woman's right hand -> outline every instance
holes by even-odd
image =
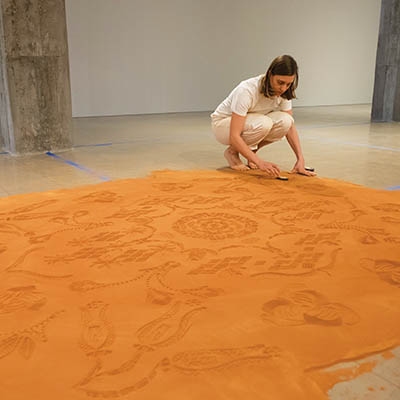
[[[261,160],[257,164],[258,168],[261,170],[274,177],[276,177],[280,175],[280,170],[278,166],[276,164],[269,162]]]

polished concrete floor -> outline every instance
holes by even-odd
[[[224,147],[215,141],[210,129],[209,112],[194,113],[86,118],[74,118],[73,123],[73,148],[67,151],[33,155],[15,156],[0,152],[0,197],[24,193],[58,189],[122,178],[142,177],[154,170],[170,169],[175,170],[206,169],[214,170],[227,167],[223,155]],[[400,190],[400,123],[370,123],[370,105],[302,107],[293,109],[307,165],[314,167],[319,176],[339,179],[374,188],[391,191]],[[336,385],[329,393],[331,400],[400,400],[400,348],[393,350],[393,358],[389,359],[378,354],[372,357],[377,363],[377,367],[356,379]],[[277,163],[283,171],[289,171],[296,160],[285,140],[260,150],[260,155],[265,159]],[[368,362],[370,358],[352,363],[356,367]]]
[[[145,176],[152,170],[173,169],[215,169],[227,166],[223,154],[224,147],[215,141],[210,129],[209,112],[85,118],[74,118],[73,123],[73,149],[64,152],[19,156],[0,153],[0,196],[70,187],[115,179]],[[299,107],[293,111],[301,138],[306,164],[315,168],[319,176],[339,179],[379,189],[397,190],[400,184],[400,123],[370,123],[370,105],[354,105],[349,106]],[[284,170],[290,170],[296,160],[285,140],[260,150],[262,158],[276,163]]]

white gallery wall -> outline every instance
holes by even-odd
[[[300,81],[294,106],[306,106],[371,103],[372,99],[381,0],[139,0],[66,0],[67,21],[73,112],[74,116],[90,116],[202,111],[213,110],[241,80],[264,73],[275,55],[290,54],[297,60],[300,68]]]

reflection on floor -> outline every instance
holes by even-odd
[[[145,176],[152,171],[165,169],[180,170],[196,169],[213,170],[227,167],[223,155],[224,147],[216,142],[210,129],[209,112],[197,112],[156,115],[75,118],[73,136],[74,148],[64,152],[17,156],[12,156],[4,152],[0,154],[0,197],[23,193],[52,190],[124,178]],[[353,105],[348,106],[300,107],[294,109],[294,117],[298,128],[307,165],[315,167],[319,176],[339,179],[378,189],[391,190],[400,190],[400,123],[370,123],[370,105]],[[376,365],[372,370],[354,379],[336,385],[329,393],[331,400],[347,399],[368,400],[400,400],[400,353],[399,348],[392,351],[392,356],[373,355]],[[289,171],[296,160],[285,140],[260,150],[261,157],[278,164],[282,170]],[[370,359],[352,361],[355,366],[365,363]]]

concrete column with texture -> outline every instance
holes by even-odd
[[[395,121],[400,121],[400,0],[382,0],[379,34],[376,61],[375,78],[373,100],[371,117],[372,121],[380,122]]]
[[[7,75],[5,59],[5,50],[3,29],[2,12],[0,14],[0,149],[10,149],[14,147],[13,143],[9,142],[13,140],[13,132],[12,119],[10,114],[11,108],[10,108],[8,88],[7,79]],[[0,11],[1,11],[1,0],[0,1]]]
[[[1,100],[1,128],[2,144],[5,150],[13,154],[33,153],[70,148],[72,144],[72,116],[68,51],[66,25],[65,0],[0,0],[1,24],[2,31],[0,88]]]

